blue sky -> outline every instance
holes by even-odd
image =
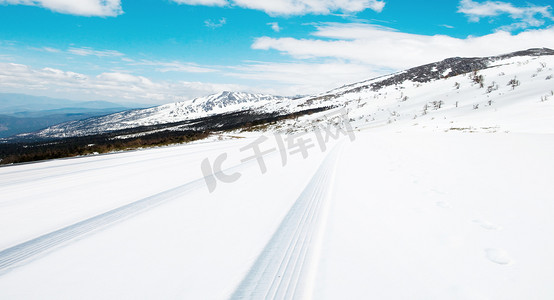
[[[345,84],[454,56],[481,56],[498,54],[534,47],[554,47],[554,13],[549,1],[541,0],[500,2],[464,0],[442,1],[365,0],[50,0],[0,0],[0,91],[68,98],[78,100],[101,100],[158,104],[188,99],[225,90],[234,90],[289,95],[317,93]]]

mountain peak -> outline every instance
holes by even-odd
[[[510,65],[519,66],[524,65],[540,56],[554,56],[554,51],[546,48],[536,48],[495,56],[476,58],[467,58],[455,57],[409,69],[401,72],[349,85],[315,96],[302,98],[293,100],[289,98],[262,94],[255,94],[243,92],[224,91],[204,97],[200,97],[190,101],[173,103],[147,109],[128,111],[97,118],[60,124],[31,135],[38,137],[45,137],[49,138],[87,135],[115,131],[130,128],[163,124],[172,124],[217,115],[223,115],[233,113],[284,113],[309,108],[333,107],[344,105],[341,101],[353,95],[370,94],[374,97],[378,97],[383,93],[401,90],[409,87],[433,84],[441,80],[448,81],[457,76],[474,72],[498,72],[492,68],[511,69]],[[398,98],[407,99],[406,94],[399,94]],[[552,78],[547,73],[544,78]]]

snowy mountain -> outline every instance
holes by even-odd
[[[554,51],[542,48],[526,50],[498,56],[479,58],[451,58],[400,72],[341,87],[321,94],[294,99],[282,97],[234,92],[224,92],[190,101],[174,103],[147,109],[127,111],[106,116],[65,123],[50,127],[35,133],[20,136],[31,138],[54,138],[83,136],[139,127],[191,121],[207,117],[239,112],[271,113],[284,115],[316,109],[323,110],[346,107],[351,120],[357,128],[368,128],[401,123],[404,129],[431,128],[440,130],[485,131],[525,130],[525,126],[536,129],[535,124],[549,118],[546,107],[550,107],[553,95]],[[318,125],[322,113],[303,117],[296,121],[285,121],[273,126],[273,129],[287,127],[289,131],[302,131]],[[554,127],[541,126],[545,131]],[[172,129],[185,127],[178,125]],[[519,120],[516,127],[514,120]]]
[[[174,123],[221,114],[250,110],[259,113],[279,111],[290,106],[288,98],[276,96],[226,91],[205,97],[197,98],[191,101],[178,102],[146,109],[131,110],[100,117],[64,123],[47,128],[36,133],[20,135],[24,137],[59,138],[65,137],[82,136],[138,127]]]
[[[229,116],[246,109],[263,113],[313,111],[254,126],[214,132],[208,140],[177,145],[0,167],[0,299],[57,299],[62,295],[71,299],[527,299],[554,299],[554,238],[554,187],[551,182],[554,175],[554,56],[551,50],[537,49],[497,57],[483,58],[455,58],[343,87],[319,95],[293,99],[235,93],[224,93],[184,103],[128,112],[61,126],[57,134],[84,133],[100,130],[180,120],[194,122],[203,117],[229,122]],[[309,129],[329,122],[329,112],[347,110],[356,139],[329,139],[324,150]],[[285,131],[304,135],[274,134]]]
[[[312,107],[325,106],[344,107],[348,110],[351,121],[358,129],[370,128],[393,127],[403,131],[414,130],[423,130],[446,131],[450,130],[473,131],[527,131],[554,132],[554,126],[554,78],[554,51],[549,49],[532,49],[499,56],[482,58],[451,58],[443,61],[414,68],[394,74],[346,86],[315,96],[298,99],[305,105]],[[289,123],[299,130],[316,126],[322,120],[318,115],[301,119],[299,122]]]
[[[40,97],[22,94],[16,94],[0,93],[0,139],[17,134],[29,132],[34,132],[61,123],[76,120],[82,120],[88,118],[106,115],[131,109],[149,107],[148,105],[130,104],[121,104],[102,101],[89,101],[83,102],[52,98],[48,97]]]

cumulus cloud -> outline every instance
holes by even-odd
[[[306,39],[261,37],[256,39],[252,46],[253,49],[266,50],[276,50],[298,59],[312,59],[331,58],[370,65],[385,69],[394,69],[398,70],[432,62],[454,56],[487,56],[536,47],[543,47],[554,48],[554,28],[539,30],[530,30],[514,35],[504,31],[478,37],[470,37],[463,39],[440,35],[428,36],[398,32],[388,28],[366,24],[355,24],[327,23],[316,26],[317,30],[313,34],[316,38]]]
[[[224,84],[180,81],[179,82],[155,81],[145,77],[122,72],[106,72],[96,75],[88,75],[52,68],[37,69],[23,64],[7,63],[0,62],[0,92],[19,92],[25,89],[25,93],[57,97],[72,98],[76,100],[93,100],[104,99],[118,102],[123,101],[141,102],[151,104],[157,104],[186,100],[226,90],[247,90],[244,86],[229,84]]]
[[[4,4],[36,6],[46,8],[56,12],[60,13],[84,16],[98,16],[102,17],[115,16],[122,14],[121,4],[120,0],[0,0],[0,4]]]
[[[367,65],[338,61],[333,61],[318,63],[311,63],[295,62],[285,63],[263,62],[250,62],[243,65],[230,68],[226,75],[248,80],[257,81],[257,86],[263,89],[264,92],[281,95],[303,95],[321,92],[342,85],[360,81],[377,76],[386,71],[382,70]]]
[[[385,6],[385,2],[380,0],[320,0],[316,1],[312,0],[273,0],[269,1],[251,0],[173,0],[174,2],[191,5],[201,5],[218,6],[233,5],[245,8],[260,10],[272,15],[294,15],[317,14],[329,14],[333,12],[340,11],[350,13],[360,12],[367,9],[371,9],[377,12],[381,12]]]
[[[465,14],[471,22],[477,22],[482,18],[488,18],[503,15],[507,15],[513,19],[519,21],[514,25],[502,27],[503,30],[512,29],[524,29],[530,27],[536,27],[541,26],[545,23],[544,19],[554,20],[551,11],[551,6],[538,6],[531,4],[527,4],[526,6],[518,7],[508,2],[492,1],[478,2],[470,0],[461,0],[459,5],[458,12]]]
[[[19,93],[23,90],[29,94],[66,98],[77,100],[110,100],[116,102],[128,101],[135,103],[160,104],[187,100],[227,90],[284,95],[294,95],[315,93],[323,91],[342,85],[366,79],[381,74],[375,68],[365,65],[340,61],[331,61],[320,63],[310,63],[294,62],[286,63],[264,62],[246,62],[242,65],[222,67],[218,72],[224,79],[219,81],[241,82],[240,84],[234,83],[222,83],[187,81],[171,81],[157,80],[123,71],[108,71],[90,75],[54,68],[36,68],[26,65],[7,62],[0,62],[0,92],[12,92]],[[145,62],[154,64],[157,62]]]

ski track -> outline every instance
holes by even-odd
[[[108,172],[111,170],[117,169],[123,166],[140,166],[141,161],[136,161],[134,162],[129,162],[108,166],[103,166],[94,168],[79,170],[47,176],[43,176],[34,178],[16,179],[8,182],[3,182],[1,187],[7,186],[11,186],[21,184],[25,184],[31,181],[37,182],[47,180],[55,180],[66,177],[70,177],[87,173],[91,173],[99,171],[104,171]],[[183,168],[191,166],[197,163],[195,162],[188,162],[183,164]],[[155,162],[163,159],[153,159],[149,162]]]
[[[169,201],[177,199],[196,189],[202,188],[205,184],[205,178],[203,177],[193,181],[125,205],[79,222],[35,238],[33,239],[0,251],[0,276],[8,272],[17,267],[29,262],[44,253],[70,241],[80,238],[87,234],[97,231],[151,209]],[[252,160],[246,162],[240,163],[225,170],[225,172],[230,172],[247,167],[251,167],[256,163]]]
[[[24,183],[31,181],[37,181],[47,179],[59,178],[100,170],[106,170],[120,167],[126,165],[136,165],[143,163],[143,159],[128,157],[131,161],[126,161],[128,162],[114,164],[107,166],[92,168],[80,168],[79,170],[57,174],[52,174],[52,170],[48,176],[38,176],[34,178],[27,176],[23,179],[12,179],[8,178],[2,182],[2,186],[7,186]],[[174,154],[176,153],[172,153],[153,159],[149,157],[149,162],[158,161],[164,161],[176,157],[182,156],[182,153]],[[66,168],[68,165],[60,165],[58,166],[51,166],[39,168],[32,171],[40,171],[39,174],[49,169]],[[26,170],[9,172],[4,173],[0,172],[0,176],[4,176],[6,177],[16,175],[20,173],[30,172]],[[96,160],[94,161],[88,161],[76,163],[71,165],[73,167],[99,163]],[[209,150],[209,153],[219,151],[229,146],[225,145]],[[197,150],[186,154],[189,155],[201,153],[206,153],[206,150]],[[114,156],[114,158],[103,159],[104,163],[112,160],[117,161],[122,159]],[[84,157],[71,157],[73,158],[59,159],[60,160],[70,160]],[[105,155],[119,154],[117,153],[110,153]],[[144,150],[136,150],[136,152],[142,151]]]
[[[176,199],[190,191],[202,186],[205,179],[201,178],[188,183],[166,191],[134,202],[77,223],[44,235],[4,250],[0,252],[0,275],[4,274],[12,269],[21,263],[33,258],[38,255],[71,240],[78,238],[86,234],[123,220],[142,212],[157,206],[165,202]]]
[[[316,263],[313,255],[319,244],[317,232],[322,226],[325,203],[328,197],[328,192],[332,183],[332,175],[341,145],[339,144],[332,150],[316,172],[304,190],[291,208],[270,240],[246,276],[232,295],[230,299],[302,299],[309,298],[311,293],[310,284],[311,273],[315,271]]]

